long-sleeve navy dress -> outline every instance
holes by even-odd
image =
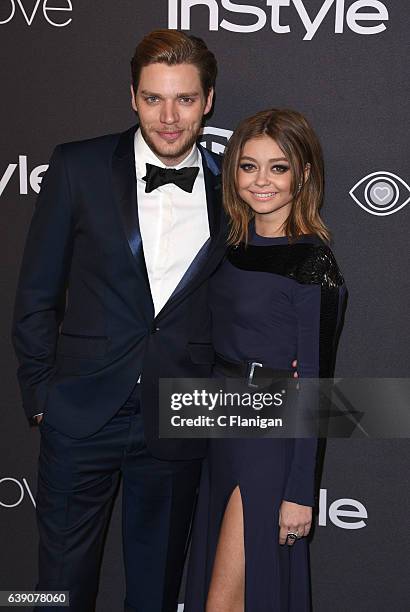
[[[290,244],[287,237],[269,238],[258,236],[251,226],[248,246],[230,247],[226,258],[210,281],[210,299],[213,321],[213,339],[215,350],[226,359],[237,362],[255,360],[272,369],[289,370],[294,359],[298,360],[297,369],[300,377],[326,377],[332,374],[336,344],[346,290],[331,250],[316,235],[303,235]],[[219,534],[225,508],[234,489],[239,486],[242,500],[244,520],[245,574],[245,612],[308,612],[311,608],[308,551],[307,538],[300,538],[291,547],[279,544],[279,508],[283,500],[314,506],[314,476],[317,442],[314,438],[284,439],[243,439],[211,439],[203,467],[192,541],[185,601],[185,612],[204,612]]]

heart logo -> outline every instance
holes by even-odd
[[[376,186],[373,191],[373,195],[375,199],[382,203],[392,195],[392,189],[387,186]]]

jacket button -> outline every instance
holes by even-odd
[[[154,334],[160,330],[159,326],[158,328],[155,324],[153,324],[151,329],[151,333]]]

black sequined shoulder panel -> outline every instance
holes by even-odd
[[[230,263],[240,269],[251,271],[268,272],[288,277],[302,284],[317,284],[329,288],[339,287],[344,284],[344,280],[331,250],[327,245],[304,244],[276,245],[261,246],[241,244],[228,250],[227,257]]]

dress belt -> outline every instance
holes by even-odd
[[[293,377],[293,370],[275,369],[264,366],[260,361],[249,360],[241,362],[234,362],[229,360],[217,353],[215,357],[215,365],[217,370],[225,376],[231,378],[244,378],[246,383],[250,387],[259,387],[254,381],[261,381],[268,382],[271,380],[287,378]]]

